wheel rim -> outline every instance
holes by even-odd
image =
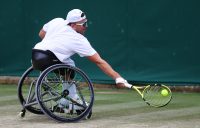
[[[66,65],[58,65],[60,64],[49,67],[45,70],[40,76],[37,82],[37,86],[36,91],[37,99],[40,106],[45,114],[57,121],[66,122],[70,122],[77,121],[81,119],[87,115],[91,110],[93,103],[94,99],[94,95],[93,88],[91,82],[88,78],[84,72],[77,68],[68,66]],[[62,92],[64,92],[60,90],[60,84],[64,84],[64,83],[68,84],[70,87],[70,84],[76,87],[76,92],[78,92],[78,95],[80,99],[81,99],[79,104],[78,101],[74,102],[74,100],[73,96],[69,96],[71,95],[64,97],[67,99],[68,97],[68,106],[63,107],[65,108],[64,113],[60,110],[61,111],[55,111],[54,108],[59,102],[62,97],[63,99]],[[75,74],[74,79],[69,79],[69,74],[65,73],[63,75],[63,70],[69,72],[69,69],[75,71]],[[79,115],[75,108],[76,106],[76,108],[85,109]],[[62,68],[62,73],[58,73],[60,69],[61,70]]]

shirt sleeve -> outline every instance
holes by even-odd
[[[59,24],[60,22],[61,20],[61,22],[65,20],[61,18],[56,18],[52,20],[45,24],[44,23],[43,29],[46,33],[47,32],[50,25],[53,24]]]
[[[76,43],[75,49],[74,47],[76,53],[81,57],[91,56],[95,54],[96,52],[96,50],[94,49],[86,38],[84,38],[80,40]]]

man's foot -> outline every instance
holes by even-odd
[[[63,108],[62,108],[57,105],[53,107],[53,112],[55,112],[64,113],[64,112]]]

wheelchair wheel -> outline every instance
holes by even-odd
[[[38,103],[45,114],[51,118],[59,122],[75,122],[80,120],[84,118],[90,118],[92,113],[92,108],[94,100],[94,95],[93,86],[91,82],[85,73],[81,70],[75,67],[66,65],[64,64],[58,64],[51,66],[42,72],[42,73],[39,77],[36,84],[36,96]]]
[[[22,112],[20,113],[22,118],[23,117],[25,116],[25,111],[27,110],[31,112],[31,113],[38,114],[43,114],[43,113],[40,108],[37,102],[35,92],[35,86],[37,79],[38,75],[39,77],[40,72],[35,70],[31,67],[27,69],[22,76],[18,83],[18,98],[23,108]]]

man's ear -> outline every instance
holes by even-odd
[[[73,23],[71,23],[70,26],[73,27],[76,25]]]
[[[75,30],[76,30],[76,25],[74,24],[70,24],[71,27]]]

